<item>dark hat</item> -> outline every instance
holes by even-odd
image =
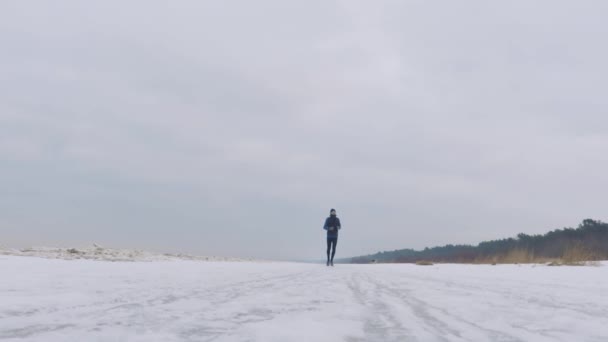
[[[336,212],[336,210],[332,208],[330,211],[330,214],[335,214]]]

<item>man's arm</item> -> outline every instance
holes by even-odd
[[[328,230],[328,219],[326,219],[323,229],[326,230]]]
[[[340,230],[341,228],[341,223],[339,218],[337,218],[337,229]]]

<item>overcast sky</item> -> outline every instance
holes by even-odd
[[[336,208],[343,224],[337,254],[338,258],[401,248],[420,248],[451,243],[470,243],[576,225],[585,218],[606,219],[608,179],[608,2],[604,1],[175,1],[77,1],[1,1],[0,11],[0,246],[17,247],[36,245],[81,246],[96,243],[110,247],[215,255],[287,259],[324,258],[325,238],[322,226],[330,208]]]

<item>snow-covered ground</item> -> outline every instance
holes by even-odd
[[[25,256],[30,256],[54,259],[74,260],[79,259],[113,261],[162,261],[185,260],[216,261],[253,261],[250,259],[242,259],[211,256],[195,256],[186,254],[154,253],[141,250],[104,248],[95,244],[92,246],[81,248],[35,247],[20,249],[0,247],[0,255]]]
[[[443,265],[427,266],[405,265],[338,265],[332,269],[321,265],[289,263],[170,261],[138,262],[108,262],[88,260],[64,260],[0,255],[0,341],[358,341],[608,341],[608,267],[555,267],[524,265]]]

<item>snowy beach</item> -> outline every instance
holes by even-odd
[[[212,262],[183,260],[139,262],[112,262],[88,260],[64,260],[2,255],[0,259],[0,341],[360,341],[608,341],[608,269],[603,265],[599,267],[550,267],[542,265],[447,265],[419,266],[407,264],[377,265],[338,265],[333,268],[315,264],[272,262]]]

